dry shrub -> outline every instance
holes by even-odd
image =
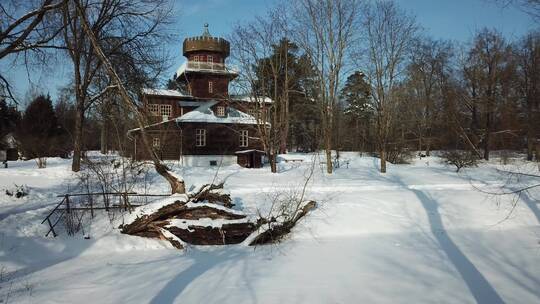
[[[456,172],[459,172],[462,168],[471,167],[476,167],[478,163],[478,157],[471,151],[454,150],[448,151],[443,152],[441,156],[444,163],[448,165],[452,165],[456,167]]]

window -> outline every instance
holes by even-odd
[[[225,107],[223,106],[217,106],[216,113],[217,111],[217,116],[224,117],[225,115]]]
[[[172,110],[172,106],[171,105],[161,104],[160,107],[160,114],[161,116],[165,116],[170,117],[171,115]]]
[[[213,56],[212,55],[208,55],[207,58],[207,62],[209,63],[213,63]]]
[[[252,109],[248,109],[248,114],[256,118],[257,118],[258,114],[258,111],[256,109],[250,108]]]
[[[213,93],[213,83],[214,82],[210,81],[208,83],[208,89],[209,93]]]
[[[241,130],[240,133],[240,147],[247,147],[249,143],[249,141],[248,130]]]
[[[217,161],[216,160],[212,160],[208,163],[210,163],[210,166],[217,166]]]
[[[161,148],[160,147],[160,139],[156,137],[154,137],[152,141],[152,146],[157,149]]]
[[[159,104],[148,104],[148,109],[151,115],[155,116],[159,116]]]
[[[193,57],[193,61],[198,62],[199,61],[199,57],[200,56],[196,55],[194,56]]]
[[[206,146],[206,130],[204,129],[196,129],[196,146],[198,147],[202,147]]]

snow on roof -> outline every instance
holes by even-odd
[[[213,100],[205,102],[200,106],[192,111],[187,113],[180,117],[176,118],[176,122],[196,122],[213,123],[236,124],[258,124],[257,119],[254,117],[229,106],[228,106],[226,116],[222,117],[215,115],[211,107],[215,105],[218,101]]]
[[[261,150],[254,149],[250,149],[248,150],[236,151],[235,154],[241,154],[254,153],[258,153],[265,154],[265,152]]]
[[[263,96],[258,96],[256,97],[248,95],[244,95],[240,96],[234,96],[233,99],[235,101],[239,101],[251,103],[256,103],[254,102],[263,103],[273,103],[273,101],[271,98]]]
[[[174,97],[190,97],[190,95],[186,95],[176,90],[162,89],[144,88],[143,91],[144,94],[149,95],[169,96]]]

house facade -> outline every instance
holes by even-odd
[[[262,126],[259,113],[266,110],[271,104],[271,100],[266,98],[254,100],[249,97],[230,97],[228,91],[230,81],[238,76],[237,72],[227,66],[225,62],[230,52],[229,42],[225,39],[211,36],[206,24],[202,35],[185,39],[183,45],[183,55],[188,59],[176,72],[175,79],[182,87],[186,88],[186,92],[164,89],[144,89],[142,93],[143,106],[148,122],[145,128],[150,143],[154,152],[163,160],[179,160],[183,165],[202,166],[227,165],[237,163],[245,167],[262,167],[263,148],[258,131]],[[133,144],[132,155],[137,160],[150,159],[149,151],[143,146],[140,129],[133,129],[127,133]]]

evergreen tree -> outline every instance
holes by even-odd
[[[5,135],[15,131],[18,123],[20,119],[20,114],[15,107],[7,104],[5,100],[0,100],[0,141]],[[0,144],[1,146],[1,141]]]
[[[285,145],[293,146],[302,151],[312,151],[317,149],[316,127],[320,121],[317,107],[309,96],[312,96],[314,84],[312,80],[313,76],[313,69],[307,56],[298,54],[299,50],[298,46],[284,37],[278,44],[274,45],[272,54],[268,57],[260,59],[254,68],[257,80],[253,88],[257,95],[275,98],[272,111],[283,118],[282,126],[279,127],[280,153],[285,153]]]
[[[371,101],[371,88],[365,79],[365,75],[361,71],[357,71],[349,76],[340,94],[341,99],[344,104],[345,124],[354,129],[354,136],[348,136],[349,141],[348,145],[355,150],[364,150],[369,147],[366,145],[371,142],[369,128],[373,115],[373,109]]]
[[[373,113],[371,103],[371,90],[370,85],[366,82],[364,73],[357,71],[349,76],[341,92],[341,98],[346,104],[345,113],[353,119],[366,120],[370,118]]]
[[[23,154],[26,158],[33,159],[37,159],[38,167],[42,168],[46,166],[45,158],[51,156],[56,156],[60,154],[59,142],[62,134],[62,129],[58,124],[56,115],[53,109],[52,103],[49,96],[40,95],[31,102],[25,111],[21,121],[18,134],[18,138],[21,144]]]

